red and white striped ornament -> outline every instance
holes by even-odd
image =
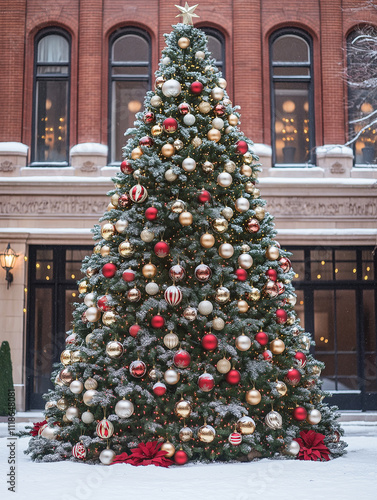
[[[137,184],[130,189],[129,194],[130,197],[133,202],[137,203],[141,203],[145,201],[147,199],[148,195],[147,189],[139,184]]]
[[[83,444],[80,442],[73,446],[72,451],[72,455],[76,458],[81,459],[85,459],[87,453],[85,448]]]
[[[96,427],[96,432],[98,436],[102,439],[106,439],[110,438],[113,434],[114,430],[113,424],[108,420],[105,418],[99,422]]]
[[[164,294],[165,301],[170,305],[175,306],[179,304],[182,300],[183,297],[182,292],[179,288],[174,285],[172,285],[167,288]]]
[[[230,434],[228,438],[229,443],[235,446],[237,446],[241,444],[242,440],[242,436],[241,434],[237,432],[234,432]]]

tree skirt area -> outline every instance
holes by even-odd
[[[217,464],[204,465],[200,464],[190,464],[183,466],[174,466],[167,469],[154,466],[143,467],[121,464],[109,466],[84,464],[71,462],[45,463],[33,463],[28,456],[23,453],[27,446],[28,439],[18,439],[16,459],[16,494],[13,498],[7,490],[6,475],[9,471],[6,432],[6,424],[0,424],[0,459],[1,481],[0,497],[11,498],[34,500],[96,500],[113,499],[164,500],[170,499],[189,500],[253,500],[257,498],[265,500],[271,499],[290,500],[296,497],[302,500],[337,499],[345,500],[359,498],[363,500],[375,499],[377,488],[377,424],[373,422],[345,423],[345,440],[348,444],[348,453],[343,457],[329,462],[319,463],[294,460],[272,460],[264,459],[257,462]]]

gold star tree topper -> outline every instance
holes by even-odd
[[[198,15],[194,13],[194,11],[198,6],[198,4],[195,5],[191,7],[190,8],[187,2],[186,2],[184,7],[178,5],[174,5],[182,12],[175,17],[183,17],[183,24],[193,25],[193,17],[198,18],[200,17]]]

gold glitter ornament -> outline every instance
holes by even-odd
[[[216,316],[212,321],[212,325],[213,329],[218,330],[216,331],[221,331],[225,326],[225,322],[223,319]]]
[[[207,135],[208,139],[213,141],[215,142],[219,142],[221,138],[221,132],[217,129],[214,128],[210,129]]]
[[[211,91],[211,95],[214,100],[220,101],[224,96],[224,92],[223,88],[219,87],[214,87]]]
[[[245,164],[251,165],[250,164],[252,163],[253,159],[252,154],[250,152],[246,152],[243,156],[244,160],[243,160]]]
[[[142,273],[145,278],[149,279],[155,277],[157,272],[157,269],[155,265],[151,263],[147,263],[149,264],[144,265],[142,269]]]
[[[100,252],[101,256],[103,256],[104,257],[109,255],[111,250],[109,246],[108,245],[104,245],[103,247],[102,245]]]
[[[191,225],[193,221],[193,217],[191,213],[186,211],[184,212],[182,212],[179,216],[179,221],[182,226],[187,226]]]
[[[108,311],[104,312],[102,317],[102,321],[104,325],[109,326],[115,323],[117,319],[117,317],[114,311]]]
[[[228,116],[228,123],[233,126],[235,126],[237,125],[239,120],[237,116],[233,114],[232,114]]]
[[[129,257],[133,255],[135,251],[135,249],[133,245],[127,240],[124,240],[118,247],[118,251],[121,256],[125,257]]]
[[[229,360],[224,357],[217,362],[216,367],[219,373],[225,374],[229,372],[231,368],[231,364]]]
[[[161,124],[159,123],[152,127],[151,132],[153,136],[158,136],[162,134],[163,132],[163,128]]]
[[[88,286],[88,282],[84,280],[79,283],[78,288],[79,293],[82,294],[87,293]]]
[[[207,161],[206,161],[202,164],[202,168],[205,173],[212,173],[214,170],[214,166],[211,162]]]
[[[180,430],[179,435],[179,437],[182,442],[186,442],[191,440],[193,436],[193,434],[192,430],[188,427],[184,427]]]
[[[228,229],[228,222],[223,218],[217,218],[212,222],[212,226],[216,232],[220,233],[220,234],[224,232]]]
[[[140,235],[141,239],[145,242],[149,242],[153,241],[154,237],[155,236],[153,231],[147,228],[143,230]]]
[[[177,178],[178,176],[174,172],[172,169],[168,169],[165,173],[165,179],[169,182],[174,182]]]
[[[255,217],[260,221],[265,217],[265,211],[264,207],[258,206],[254,208],[255,213]]]
[[[277,380],[276,383],[275,387],[280,396],[284,396],[287,392],[287,385],[282,381]]]
[[[65,366],[69,365],[71,362],[71,351],[69,350],[64,350],[61,354],[60,359],[61,363]]]
[[[250,177],[252,174],[252,170],[250,166],[245,164],[241,166],[240,173],[245,176]]]
[[[202,143],[202,139],[198,137],[194,137],[191,141],[191,143],[195,148],[199,147]]]
[[[233,173],[235,171],[236,167],[235,163],[233,161],[229,160],[230,161],[225,162],[224,167],[225,171],[229,173]]]
[[[84,386],[86,390],[92,390],[97,389],[98,385],[97,381],[93,378],[90,377],[84,382]]]
[[[256,288],[251,288],[253,289],[249,292],[248,297],[251,299],[249,300],[258,301],[260,299],[261,295],[260,290]]]
[[[217,288],[215,295],[215,301],[220,304],[224,304],[228,302],[230,299],[230,292],[228,288],[222,286],[222,287]]]
[[[115,233],[115,228],[113,224],[109,223],[105,223],[102,227],[101,230],[101,234],[104,239],[109,240],[110,240]]]
[[[223,89],[226,89],[227,85],[227,81],[223,78],[219,78],[218,82],[218,86]]]
[[[236,426],[238,431],[239,432],[244,435],[246,435],[253,434],[255,430],[255,423],[254,421],[251,417],[245,416],[239,419]]]
[[[204,114],[206,114],[210,112],[212,108],[210,104],[206,101],[201,101],[201,102],[198,107],[200,112]]]
[[[176,139],[173,144],[173,145],[176,150],[176,151],[180,151],[184,146],[184,144],[180,139]]]
[[[254,184],[251,182],[249,181],[245,183],[245,192],[249,194],[252,194],[254,191]]]
[[[185,418],[189,417],[191,413],[192,409],[190,402],[182,399],[176,403],[174,408],[174,412],[178,417]]]
[[[141,148],[139,147],[137,147],[133,149],[131,153],[131,158],[135,160],[135,159],[139,159],[143,154],[143,152]]]
[[[161,89],[163,85],[165,82],[165,78],[161,76],[160,76],[156,78],[155,83],[155,89]]]
[[[158,95],[153,95],[150,101],[150,104],[154,107],[160,107],[162,104],[162,100]]]
[[[161,153],[166,157],[170,157],[174,155],[175,151],[175,149],[173,145],[169,144],[164,144],[161,149]]]
[[[181,200],[178,199],[174,201],[170,208],[173,213],[178,213],[178,214],[182,213],[185,209],[185,203]]]
[[[241,313],[245,313],[247,312],[249,308],[249,304],[244,300],[240,299],[237,303],[237,306],[239,310]]]
[[[169,333],[165,335],[163,341],[165,346],[170,349],[174,349],[179,343],[179,339],[177,335],[171,331]]]

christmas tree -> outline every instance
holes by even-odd
[[[334,409],[324,404],[319,378],[323,365],[310,355],[311,337],[302,329],[294,311],[296,298],[291,281],[294,275],[288,253],[279,247],[272,218],[257,186],[258,165],[252,142],[239,131],[240,115],[226,93],[226,84],[208,51],[205,33],[193,27],[194,7],[180,7],[184,22],[174,26],[166,41],[155,83],[155,90],[147,92],[143,112],[138,113],[118,172],[108,209],[94,230],[95,252],[82,263],[85,276],[78,285],[83,302],[76,305],[72,330],[68,332],[61,363],[53,374],[55,389],[46,394],[46,422],[31,440],[28,451],[34,460],[49,461],[66,459],[108,463],[115,461],[169,465],[171,457],[179,465],[189,460],[222,461],[278,456],[295,457],[305,449],[306,457],[323,460],[343,454],[344,445]]]

